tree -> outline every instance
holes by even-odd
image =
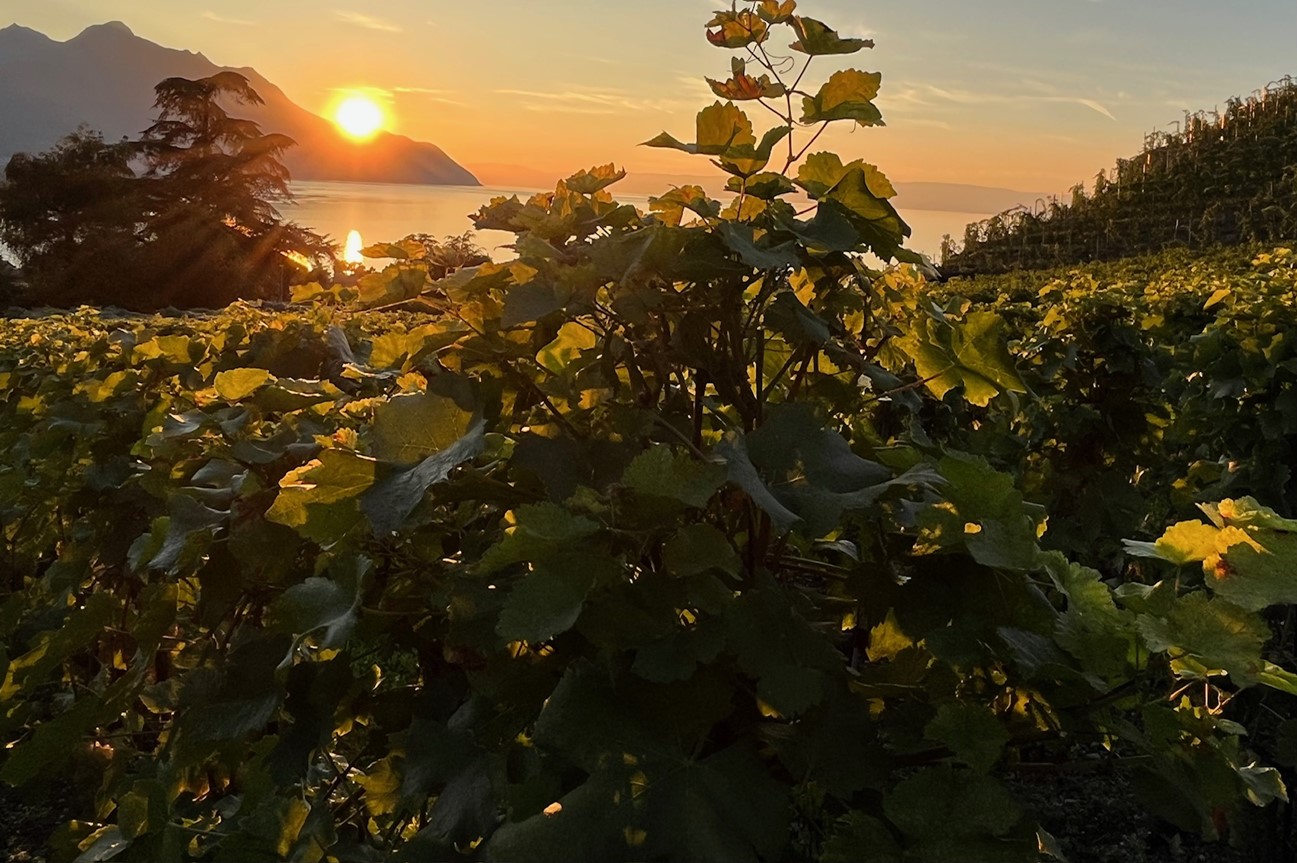
[[[106,143],[100,134],[83,127],[60,141],[53,149],[38,155],[19,153],[8,162],[0,189],[0,241],[11,249],[32,284],[33,301],[54,304],[75,304],[97,297],[110,302],[119,293],[121,266],[106,267],[106,261],[121,261],[133,252],[146,214],[131,163],[136,148],[128,142]]]
[[[284,298],[295,277],[332,260],[332,247],[320,236],[282,219],[274,204],[289,199],[288,173],[280,157],[295,142],[283,135],[262,133],[256,122],[231,116],[222,104],[257,105],[262,101],[244,77],[232,71],[201,79],[168,78],[155,87],[158,117],[139,140],[107,145],[97,133],[81,130],[38,157],[21,154],[10,162],[0,194],[0,239],[14,249],[31,276],[31,301],[50,304],[111,304],[144,309],[166,306],[220,306],[239,298]]]

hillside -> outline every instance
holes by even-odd
[[[1055,199],[1032,210],[1020,207],[968,227],[961,246],[946,250],[942,267],[949,275],[998,273],[1118,259],[1179,247],[1194,249],[1286,240],[1297,237],[1297,82],[1287,78],[1270,84],[1250,99],[1231,98],[1225,110],[1187,114],[1174,133],[1156,131],[1146,136],[1142,151],[1099,174],[1091,190],[1077,184],[1067,204]]]
[[[44,150],[82,123],[102,132],[107,140],[136,136],[151,123],[154,84],[167,77],[200,78],[229,67],[220,67],[201,54],[163,47],[135,35],[124,23],[113,22],[90,27],[66,42],[58,42],[34,30],[15,25],[0,30],[0,165],[16,152]],[[298,106],[281,89],[251,68],[233,69],[247,77],[266,104],[255,108],[239,107],[239,113],[259,122],[264,130],[287,134],[299,143],[285,158],[295,180],[341,180],[448,185],[478,185],[477,179],[436,145],[385,132],[367,143],[355,143],[341,136],[329,121]]]

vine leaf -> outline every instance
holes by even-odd
[[[573,557],[542,565],[522,578],[514,587],[508,596],[496,627],[496,633],[507,640],[534,643],[546,641],[568,630],[576,624],[587,596],[594,583],[594,577],[586,564],[588,559]]]
[[[881,82],[881,74],[849,69],[834,73],[815,96],[804,96],[802,123],[826,122],[841,120],[854,120],[860,126],[885,126],[881,113],[872,100],[878,95]]]
[[[948,702],[940,707],[936,715],[925,728],[924,735],[927,739],[944,744],[962,761],[979,772],[986,773],[995,765],[1010,739],[1009,733],[991,711],[984,707],[963,702]]]
[[[625,178],[627,172],[623,169],[618,169],[613,162],[605,165],[583,170],[567,178],[564,183],[568,189],[586,195],[593,195]]]
[[[338,649],[345,645],[357,621],[367,575],[372,569],[372,563],[366,558],[358,557],[346,563],[335,564],[336,578],[314,576],[289,588],[267,608],[268,628],[294,637],[293,645],[284,661],[285,666],[291,663],[298,646],[310,640],[314,647],[325,649]]]
[[[381,476],[362,498],[361,508],[378,536],[389,535],[397,531],[424,498],[431,487],[446,480],[455,468],[481,454],[485,446],[485,423],[481,415],[473,415],[461,436],[444,449],[424,459],[416,465]]]
[[[304,537],[320,543],[333,543],[362,521],[359,498],[374,485],[377,474],[377,461],[346,450],[326,449],[314,460],[302,467],[289,472],[280,480],[280,492],[265,516],[266,520],[293,528]]]
[[[933,318],[923,318],[917,321],[911,333],[895,342],[913,361],[918,375],[925,380],[927,388],[939,399],[956,387],[963,386],[965,399],[982,408],[1002,392],[1025,393],[1027,389],[1018,374],[1006,346],[1002,319],[993,312],[977,311],[967,315],[964,321],[939,321]]]
[[[230,402],[236,402],[248,397],[270,381],[273,377],[269,371],[263,369],[249,368],[242,368],[219,372],[215,377],[213,385],[218,395],[223,399]]]
[[[718,11],[707,25],[707,39],[714,46],[732,49],[765,42],[769,35],[769,26],[758,14],[744,9],[743,11]]]
[[[769,74],[763,74],[758,78],[748,74],[746,70],[746,60],[735,56],[732,61],[732,73],[729,79],[722,81],[709,78],[705,79],[715,94],[724,100],[739,101],[779,98],[785,95],[786,90],[783,84],[771,80]]]
[[[372,429],[372,453],[376,458],[402,466],[411,466],[447,449],[467,434],[481,418],[471,410],[465,410],[452,398],[428,393],[397,396],[379,405],[375,411]]]
[[[696,143],[684,144],[665,132],[645,143],[644,146],[677,149],[688,153],[715,156],[723,156],[733,148],[755,147],[757,143],[750,120],[743,111],[733,104],[717,102],[699,112],[696,119]]]
[[[769,24],[775,24],[786,23],[792,20],[796,7],[796,0],[761,0],[757,12],[761,19]]]
[[[792,16],[791,23],[799,39],[790,46],[794,50],[812,56],[854,54],[863,49],[875,47],[873,40],[856,38],[844,38],[824,23],[812,18],[801,16]]]
[[[695,508],[704,508],[724,482],[726,473],[723,466],[701,462],[686,453],[674,453],[669,446],[659,445],[650,448],[640,455],[628,466],[622,480],[624,486],[640,495],[673,500]]]

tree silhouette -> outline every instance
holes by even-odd
[[[138,141],[109,145],[93,132],[79,131],[45,154],[14,156],[6,170],[6,183],[0,187],[0,240],[15,250],[29,277],[32,301],[45,304],[112,304],[135,308],[221,306],[239,298],[285,299],[295,277],[332,259],[332,248],[321,236],[283,220],[275,204],[291,199],[282,153],[295,143],[285,135],[263,133],[256,122],[232,116],[225,105],[259,105],[262,100],[242,75],[227,71],[202,79],[168,78],[155,86],[157,117]]]

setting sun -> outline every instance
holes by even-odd
[[[340,130],[353,139],[362,140],[369,139],[382,130],[385,124],[384,112],[377,102],[365,95],[352,95],[340,102],[334,110],[334,120]]]

